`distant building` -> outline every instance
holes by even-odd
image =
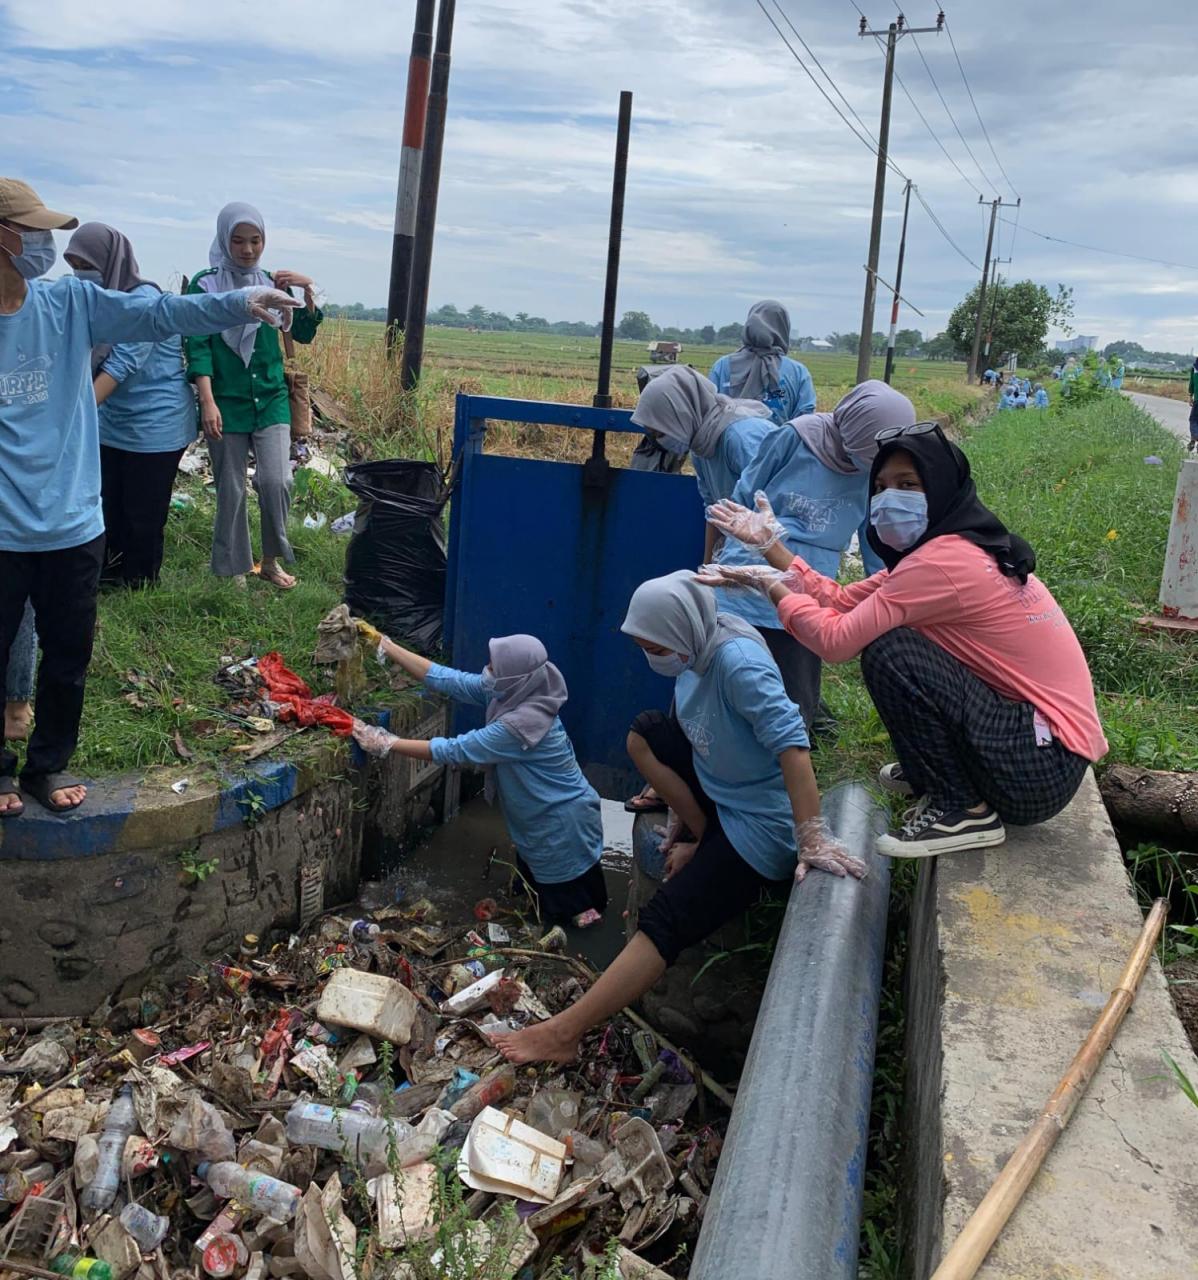
[[[1097,337],[1092,335],[1078,335],[1072,338],[1058,340],[1053,344],[1056,349],[1068,354],[1073,353],[1079,353],[1096,349],[1098,342]]]
[[[802,352],[829,352],[834,350],[833,344],[821,339],[805,338],[799,343],[799,350]]]

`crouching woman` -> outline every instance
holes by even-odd
[[[786,630],[826,661],[843,662],[860,655],[863,677],[899,757],[880,772],[882,786],[918,799],[901,831],[878,838],[878,852],[893,857],[924,857],[1003,844],[1006,824],[1035,825],[1062,811],[1078,790],[1087,767],[1107,752],[1086,659],[1066,616],[1044,584],[1034,576],[1035,553],[979,501],[966,456],[932,422],[880,431],[871,475],[870,542],[888,568],[850,586],[841,586],[774,544],[765,553],[773,572],[763,566],[709,567],[701,580],[724,585],[734,578],[766,589]],[[749,545],[765,545],[769,515],[740,508],[740,521],[724,520],[721,527]]]
[[[786,890],[793,875],[801,880],[810,867],[861,877],[866,866],[848,855],[825,828],[802,717],[785,692],[776,664],[756,629],[736,617],[717,613],[715,599],[685,571],[644,582],[634,593],[622,629],[643,652],[652,669],[674,680],[674,710],[642,712],[633,722],[627,745],[635,765],[675,814],[676,828],[667,839],[666,882],[639,914],[637,933],[585,996],[549,1021],[494,1038],[511,1062],[571,1061],[585,1032],[643,995],[681,953],[772,890]]]

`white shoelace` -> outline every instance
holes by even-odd
[[[915,810],[911,818],[904,823],[902,830],[903,838],[913,839],[921,835],[944,816],[944,811],[928,805],[925,799]]]

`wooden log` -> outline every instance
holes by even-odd
[[[1100,782],[1100,789],[1107,807],[1116,824],[1172,839],[1198,841],[1198,773],[1180,773],[1150,770],[1122,764],[1114,764],[1107,769]]]

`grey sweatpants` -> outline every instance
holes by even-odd
[[[216,488],[217,504],[210,569],[216,576],[229,577],[250,573],[254,563],[250,537],[246,488],[248,456],[252,448],[256,465],[254,487],[257,492],[261,517],[263,558],[294,562],[294,554],[286,534],[292,487],[289,424],[276,424],[252,433],[225,433],[220,440],[208,440]]]

